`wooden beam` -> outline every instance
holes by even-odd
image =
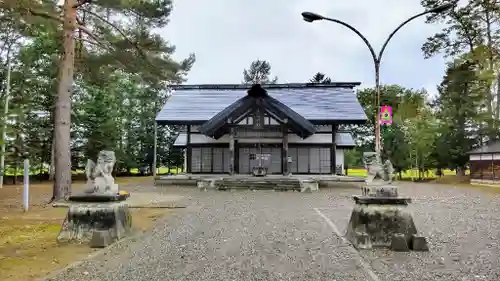
[[[230,175],[233,175],[234,173],[235,159],[235,155],[234,151],[235,147],[234,138],[234,128],[231,128],[231,130],[229,136],[229,158],[229,171]]]
[[[330,152],[330,160],[331,170],[331,174],[334,175],[336,174],[336,133],[338,129],[338,125],[332,125],[332,144]]]
[[[287,134],[286,134],[284,134],[283,139],[283,161],[284,172],[283,170],[284,175],[288,175],[290,172],[290,164],[288,160],[289,156],[288,136]]]
[[[186,152],[187,164],[186,171],[187,173],[191,173],[192,167],[192,155],[191,136],[191,125],[187,125],[186,133],[187,131],[186,140]]]

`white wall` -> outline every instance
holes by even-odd
[[[498,154],[474,154],[469,156],[469,159],[473,161],[476,160],[500,160],[500,153],[496,153]]]
[[[295,134],[288,134],[288,140],[290,144],[297,143],[301,144],[303,143],[312,144],[316,144],[331,143],[331,133],[317,133],[305,139],[301,138]],[[219,143],[229,143],[229,136],[225,135],[218,139],[214,139],[201,134],[192,134],[190,139],[191,144],[196,144]],[[282,143],[282,138],[246,138],[237,140],[241,143]],[[186,139],[185,141],[186,136],[185,134],[179,135],[178,139],[185,138],[178,141],[184,145],[185,145]]]
[[[327,133],[332,131],[332,126],[330,125],[315,125],[317,133],[318,132],[327,132]],[[270,119],[266,118],[265,117],[264,122],[266,125],[270,123],[270,125],[278,125],[279,123],[273,119],[271,117]],[[199,132],[198,128],[199,130],[200,125],[190,125],[191,129],[191,132]],[[243,119],[239,124],[243,125],[247,125],[247,119]],[[248,125],[252,125],[253,121],[252,117],[249,117],[248,124]]]
[[[342,165],[342,173],[344,173],[344,167],[345,169],[344,162],[344,149],[341,149],[337,148],[336,151],[336,165]]]

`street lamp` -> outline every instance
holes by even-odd
[[[305,22],[312,22],[320,20],[325,20],[340,24],[348,28],[360,37],[368,48],[371,54],[375,68],[375,82],[376,96],[375,117],[376,115],[375,124],[375,146],[376,152],[380,154],[381,150],[380,135],[380,115],[379,111],[380,103],[380,67],[381,59],[387,45],[394,35],[404,26],[411,21],[417,18],[430,13],[441,13],[454,7],[454,4],[449,3],[428,10],[411,17],[402,23],[391,33],[383,44],[378,54],[375,53],[374,49],[365,36],[355,28],[346,22],[336,19],[330,18],[311,12],[303,12],[302,16]]]

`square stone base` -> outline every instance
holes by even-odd
[[[89,243],[94,236],[94,232],[99,231],[107,232],[108,237],[106,241],[115,241],[123,238],[131,233],[132,221],[131,211],[126,203],[117,203],[112,202],[108,203],[76,203],[69,206],[68,212],[62,226],[62,228],[56,240],[62,243],[68,242],[75,243]]]
[[[367,244],[376,247],[391,247],[393,235],[402,235],[407,244],[410,244],[413,235],[418,233],[411,214],[406,205],[390,205],[368,204],[355,204],[351,216],[347,229],[346,238],[357,248],[365,248]],[[364,242],[360,237],[361,234],[369,236],[370,243]]]

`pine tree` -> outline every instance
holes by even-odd
[[[251,64],[248,70],[246,68],[243,72],[243,84],[275,84],[278,79],[277,77],[271,78],[271,66],[269,62],[264,60],[254,60]]]
[[[71,117],[75,78],[97,81],[100,76],[104,78],[118,70],[139,75],[142,82],[156,88],[164,87],[171,82],[177,83],[182,82],[184,76],[194,62],[194,55],[178,63],[170,58],[174,48],[153,31],[166,25],[172,8],[171,0],[122,1],[116,0],[109,1],[65,0],[61,8],[56,1],[12,0],[0,0],[0,11],[3,19],[7,15],[24,23],[19,29],[28,36],[36,37],[49,29],[62,33],[61,47],[58,51],[60,56],[57,94],[54,101],[53,119],[54,123],[54,149],[55,169],[54,200],[65,198],[70,193],[71,179],[71,127],[72,121]]]
[[[457,168],[463,175],[465,166],[468,161],[468,156],[467,152],[471,150],[475,140],[473,137],[474,132],[477,128],[476,124],[481,121],[481,114],[478,110],[484,102],[484,90],[487,86],[477,77],[476,69],[477,65],[474,62],[468,61],[457,60],[449,65],[439,89],[439,96],[435,103],[438,108],[437,114],[441,125],[438,133],[439,137],[436,141],[436,146],[439,150],[434,153],[437,158],[438,163],[448,162],[448,167],[453,169]]]
[[[308,81],[311,83],[326,84],[330,84],[332,83],[331,78],[327,77],[326,76],[324,73],[318,72]]]

